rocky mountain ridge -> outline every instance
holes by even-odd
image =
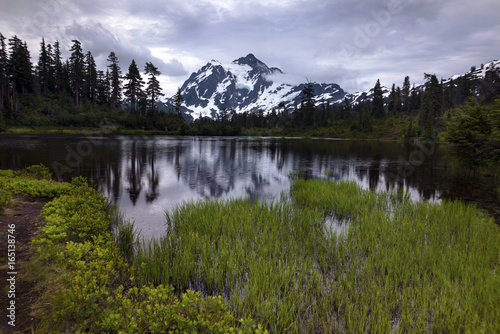
[[[212,60],[191,75],[184,83],[180,89],[185,101],[181,111],[189,118],[207,117],[216,118],[224,111],[247,112],[252,113],[261,110],[268,114],[273,109],[286,108],[292,111],[295,106],[299,106],[302,100],[302,90],[308,83],[293,85],[284,83],[286,76],[281,69],[274,67],[269,67],[252,54],[239,58],[228,64],[223,64],[216,60]],[[318,83],[312,82],[317,106],[328,103],[337,105],[343,104],[347,98],[351,104],[356,104],[373,98],[373,88],[367,91],[350,94],[346,92],[336,83]],[[500,61],[494,60],[478,69],[472,68],[470,72],[470,78],[478,80],[484,78],[486,71],[491,68],[500,69]],[[384,97],[388,97],[391,90],[386,87],[382,86]],[[423,84],[412,87],[419,90],[423,89]],[[457,75],[447,80],[455,79],[464,75]]]

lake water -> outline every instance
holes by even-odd
[[[19,135],[15,136],[1,135],[0,140],[0,169],[18,169],[34,164],[42,163],[50,167],[54,175],[63,181],[79,175],[101,180],[101,191],[133,220],[144,237],[158,236],[165,232],[165,211],[185,201],[221,198],[279,199],[282,192],[287,192],[290,184],[290,172],[302,171],[307,177],[315,178],[348,179],[354,180],[366,188],[377,190],[403,189],[409,192],[414,200],[439,201],[445,199],[456,199],[476,203],[500,221],[500,201],[496,190],[499,186],[493,178],[465,176],[455,173],[448,158],[449,146],[440,144],[419,144],[405,145],[401,143],[357,140],[280,138],[136,136]]]

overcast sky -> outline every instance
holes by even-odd
[[[162,71],[161,82],[167,96],[171,96],[191,74],[212,59],[227,63],[251,53],[271,67],[278,67],[286,73],[290,81],[295,83],[309,81],[336,83],[351,93],[373,87],[378,78],[384,86],[402,85],[404,76],[409,75],[411,82],[422,83],[424,72],[447,78],[455,74],[465,73],[472,66],[500,58],[500,1],[492,0],[235,0],[0,0],[0,31],[7,39],[15,35],[28,43],[33,62],[37,61],[42,37],[49,43],[59,40],[66,58],[73,39],[79,39],[85,52],[91,51],[100,69],[105,69],[107,55],[114,50],[124,75],[133,58],[141,69],[149,60]]]

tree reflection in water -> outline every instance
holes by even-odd
[[[360,183],[363,187],[379,191],[383,190],[402,189],[409,192],[414,200],[436,200],[454,198],[475,202],[498,216],[499,199],[496,195],[497,181],[455,175],[445,157],[448,147],[436,144],[432,150],[414,153],[419,147],[392,142],[351,140],[261,138],[138,136],[104,136],[91,139],[94,144],[92,153],[84,157],[79,165],[63,176],[67,179],[79,175],[101,180],[101,189],[108,198],[134,219],[138,228],[143,230],[144,237],[165,232],[165,211],[182,202],[210,198],[225,198],[278,199],[282,191],[287,191],[290,183],[289,172],[301,171],[310,178],[328,177],[334,179],[348,178]],[[33,164],[43,163],[50,167],[54,161],[64,162],[68,146],[73,147],[86,138],[79,136],[40,137],[24,136],[2,136],[0,143],[0,165],[1,169],[20,168]],[[412,154],[420,159],[409,163]]]

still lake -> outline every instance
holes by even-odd
[[[435,201],[458,199],[468,202],[473,202],[493,215],[498,223],[500,219],[500,201],[497,190],[499,184],[494,178],[467,176],[455,171],[449,158],[450,150],[448,145],[427,143],[406,145],[402,143],[359,140],[284,138],[227,137],[123,136],[43,135],[1,135],[0,140],[0,169],[18,169],[34,164],[42,163],[50,167],[53,174],[62,181],[80,175],[101,181],[101,191],[133,221],[145,239],[165,233],[165,211],[183,202],[211,198],[245,198],[271,200],[279,199],[282,192],[288,191],[290,184],[290,172],[302,171],[309,178],[351,179],[368,189],[379,190],[403,189],[411,194],[411,199]]]

